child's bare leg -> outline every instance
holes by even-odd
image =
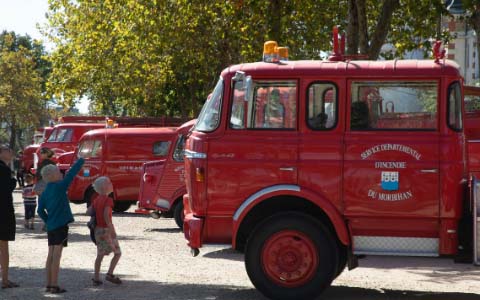
[[[121,253],[117,253],[119,254],[114,254],[114,255],[110,263],[110,265],[107,274],[113,275],[114,270],[121,256]]]
[[[104,257],[104,253],[99,250],[97,250],[97,255],[94,266],[94,278],[96,281],[100,281],[99,274],[102,261]]]
[[[63,245],[54,245],[53,247],[53,251],[51,267],[51,282],[50,286],[58,286],[58,277],[60,266],[60,262],[63,249]]]
[[[49,246],[49,248],[46,263],[47,282],[47,287],[51,287],[52,285],[52,270],[53,252],[54,252],[53,247],[55,246]]]

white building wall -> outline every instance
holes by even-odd
[[[455,61],[459,64],[461,73],[465,80],[465,84],[469,85],[473,85],[475,81],[479,82],[479,74],[475,67],[479,64],[476,46],[477,38],[473,29],[468,28],[465,22],[458,17],[454,20],[453,20],[446,16],[443,23],[444,28],[448,28],[449,32],[453,37],[446,48],[447,52],[446,51],[447,58]]]

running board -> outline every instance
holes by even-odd
[[[380,255],[403,256],[412,256],[435,257],[439,257],[439,238],[402,237],[372,236],[353,236],[353,243],[354,247],[353,252],[356,255]]]

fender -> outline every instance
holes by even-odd
[[[329,201],[310,190],[302,188],[297,185],[275,185],[263,189],[253,194],[244,201],[234,213],[232,223],[232,245],[234,249],[236,245],[236,238],[238,230],[243,220],[254,207],[261,202],[275,196],[287,195],[302,198],[313,203],[321,209],[325,213],[332,223],[338,237],[342,244],[346,245],[350,245],[350,238],[347,226],[342,216],[335,206]]]

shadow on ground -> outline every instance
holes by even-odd
[[[180,284],[149,281],[141,281],[123,274],[118,274],[125,282],[119,286],[106,282],[98,287],[93,287],[91,283],[92,273],[81,269],[61,269],[59,284],[69,292],[59,295],[45,294],[44,289],[44,269],[33,269],[11,268],[11,278],[21,285],[20,288],[0,290],[0,299],[54,299],[58,298],[65,299],[134,300],[152,300],[157,299],[180,300],[190,299],[207,300],[263,300],[267,299],[255,289],[221,285],[190,284]],[[338,286],[331,286],[317,300],[390,300],[394,299],[403,300],[469,300],[480,299],[480,295],[465,293],[437,293],[417,291],[377,290],[373,289]]]

